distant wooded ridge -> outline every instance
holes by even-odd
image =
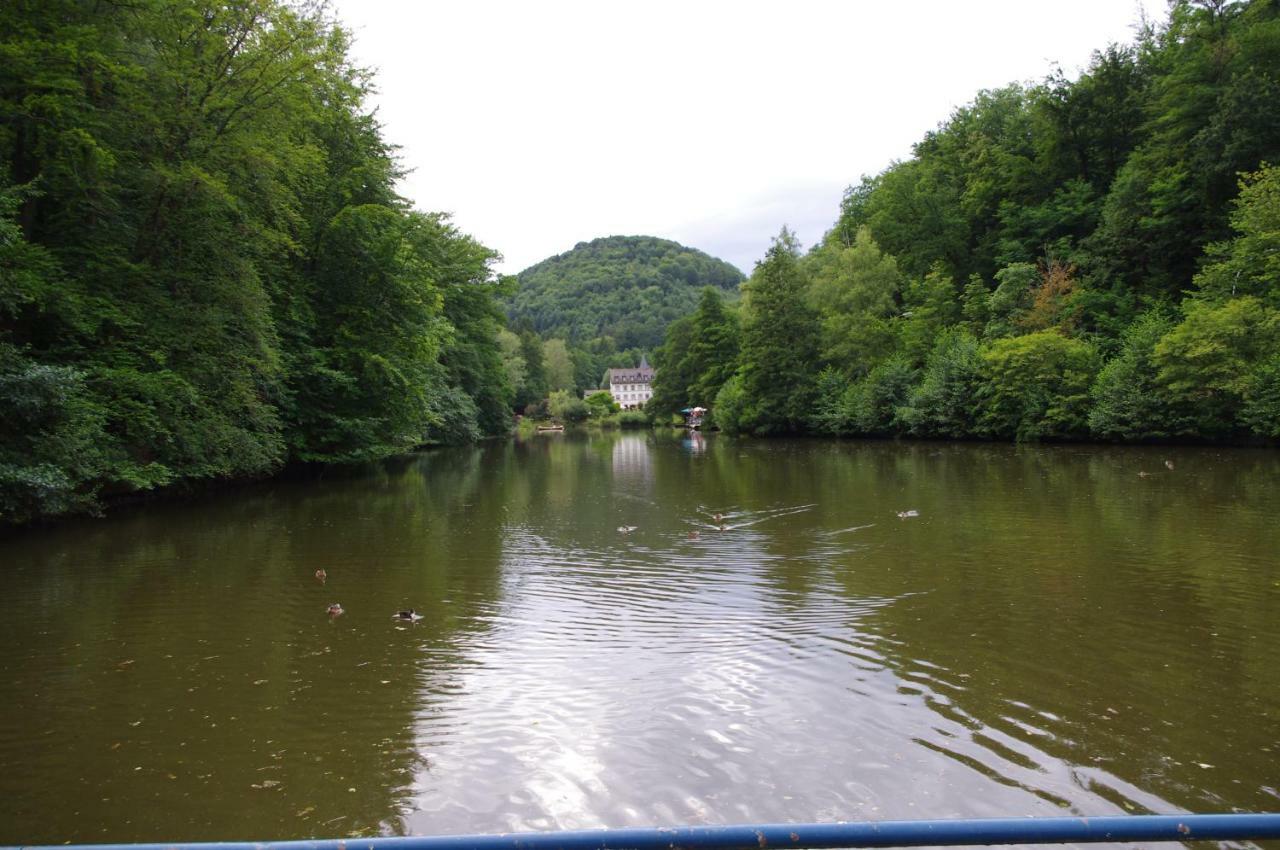
[[[709,285],[736,298],[738,288],[746,277],[733,265],[670,240],[647,236],[611,236],[578,243],[573,249],[530,266],[516,276],[516,290],[506,301],[507,314],[512,324],[526,323],[542,336],[561,338],[580,345],[598,338],[610,338],[617,349],[651,349],[661,343],[665,331],[672,321],[694,310],[702,288]]]

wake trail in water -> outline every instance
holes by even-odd
[[[724,530],[730,530],[748,527],[772,520],[807,512],[816,507],[816,503],[803,505],[783,507],[769,510],[753,511],[732,511],[724,512],[707,510],[703,505],[699,509],[699,513],[711,515],[713,522],[705,526],[718,529],[722,523]],[[718,525],[714,520],[715,516],[722,517]]]
[[[865,529],[875,527],[876,523],[869,523],[871,524],[859,525],[837,530],[821,532],[820,535],[826,537],[833,537],[848,533]]]

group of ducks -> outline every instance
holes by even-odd
[[[717,525],[717,530],[722,531],[727,530],[723,515],[718,512],[712,515],[713,522]],[[625,525],[617,527],[617,531],[622,534],[629,534],[637,530],[638,527]],[[701,534],[696,530],[690,530],[687,536],[689,540],[698,540]]]
[[[727,527],[724,522],[724,516],[720,513],[715,513],[712,517],[714,523],[719,531],[726,531]],[[919,511],[914,509],[902,511],[897,511],[896,516],[901,519],[920,517]],[[617,530],[623,534],[629,534],[637,530],[637,526],[619,526]],[[700,537],[700,532],[696,530],[692,530],[687,533],[688,540],[698,540]],[[1172,463],[1166,460],[1166,464],[1172,470]]]
[[[417,613],[415,609],[408,609],[406,610],[401,610],[392,615],[393,620],[408,622],[418,622],[424,617]],[[340,604],[335,602],[329,605],[327,609],[327,613],[330,618],[337,618],[343,614],[344,610]],[[327,572],[322,568],[316,570],[314,574],[316,579],[322,584],[326,583],[327,577]]]
[[[724,522],[724,516],[718,512],[712,515],[712,520],[718,531],[722,532],[727,530],[727,526]],[[700,532],[696,530],[692,530],[687,534],[689,540],[697,540],[700,536]]]

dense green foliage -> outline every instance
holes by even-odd
[[[911,392],[907,403],[898,413],[902,427],[911,435],[941,438],[961,438],[976,433],[976,411],[973,402],[980,382],[982,363],[978,339],[966,327],[951,327],[941,333],[925,361],[920,379]]]
[[[273,0],[140,0],[126,4],[47,0],[14,0],[0,9],[0,522],[95,507],[101,496],[186,481],[266,474],[291,458],[326,462],[376,457],[437,441],[505,430],[510,398],[496,335],[500,325],[489,251],[455,230],[443,216],[414,212],[392,191],[398,166],[365,105],[368,77],[347,59],[347,36],[314,9]]]
[[[584,402],[588,409],[588,415],[592,418],[601,419],[612,416],[620,412],[621,408],[613,398],[611,393],[607,391],[597,391],[586,396]]]
[[[560,338],[543,339],[526,323],[517,326],[521,330],[502,329],[497,334],[502,373],[513,394],[515,409],[527,413],[541,414],[545,406],[541,404],[553,390],[563,390],[581,396],[607,385],[607,369],[637,366],[644,353],[638,349],[618,350],[612,338],[597,338],[584,345],[571,344]]]
[[[552,416],[560,420],[574,422],[584,421],[591,415],[592,409],[586,401],[572,394],[566,390],[554,390],[548,400],[549,411]]]
[[[709,407],[724,384],[733,374],[736,367],[739,344],[739,323],[736,314],[730,311],[717,289],[707,287],[703,291],[695,314],[676,321],[668,330],[666,341],[655,354],[655,371],[652,397],[645,407],[657,415],[677,413],[687,407]]]
[[[984,91],[916,145],[913,156],[847,190],[836,225],[805,257],[793,256],[782,276],[777,244],[757,267],[748,291],[804,292],[783,302],[748,296],[743,307],[743,341],[734,376],[721,390],[714,415],[730,431],[1039,439],[1275,439],[1280,432],[1280,155],[1280,6],[1270,1],[1174,0],[1164,25],[1143,27],[1134,45],[1105,48],[1076,81],[1056,71],[1041,84]],[[669,408],[696,400],[688,389],[663,400]],[[683,346],[679,322],[665,344],[673,352]],[[804,417],[790,404],[813,399]]]
[[[800,267],[797,243],[793,235],[784,229],[744,287],[746,299],[740,351],[740,367],[733,380],[723,386],[717,400],[717,407],[725,406],[720,396],[731,400],[729,406],[738,405],[734,416],[717,419],[721,427],[731,432],[742,431],[759,434],[779,433],[797,430],[810,415],[813,396],[811,365],[816,360],[817,314],[805,303],[806,281]]]
[[[514,323],[526,322],[546,337],[559,337],[582,346],[594,339],[608,339],[618,348],[654,349],[662,340],[669,323],[694,309],[704,285],[735,294],[744,276],[732,265],[671,241],[645,236],[612,236],[577,244],[572,250],[540,262],[519,273],[517,289],[507,302],[508,313]]]

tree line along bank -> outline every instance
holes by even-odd
[[[1145,25],[1133,45],[1106,47],[1076,81],[1056,71],[1039,84],[985,91],[914,146],[913,156],[848,189],[836,223],[819,244],[805,254],[785,228],[744,286],[741,311],[729,322],[708,304],[672,326],[657,356],[653,411],[660,415],[695,405],[711,406],[716,423],[727,432],[756,434],[905,435],[934,438],[1273,441],[1280,437],[1280,5],[1273,2],[1178,1],[1161,26]]]

